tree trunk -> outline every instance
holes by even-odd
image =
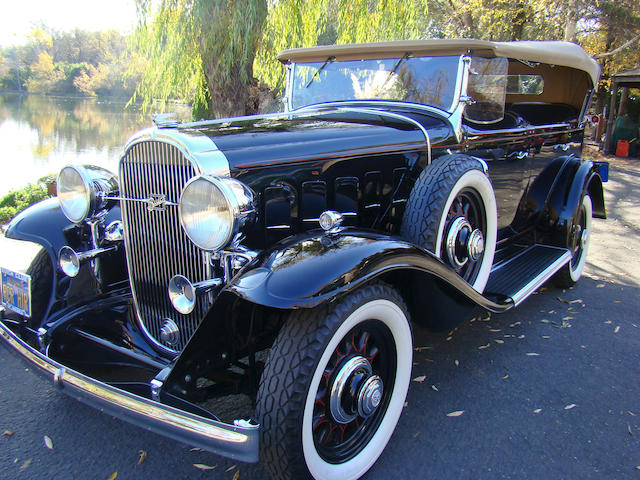
[[[564,41],[576,42],[576,29],[578,17],[577,8],[578,10],[577,0],[568,0],[567,5],[566,20],[565,24]]]

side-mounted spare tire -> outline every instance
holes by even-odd
[[[409,197],[403,218],[401,234],[407,240],[433,253],[449,265],[478,292],[482,293],[489,277],[495,251],[497,228],[497,210],[495,196],[491,182],[484,172],[482,162],[465,154],[450,154],[438,158],[421,172]]]

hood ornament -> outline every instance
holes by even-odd
[[[166,200],[165,194],[159,194],[153,193],[145,200],[147,204],[147,211],[164,211],[168,205],[171,206],[177,206],[177,203]]]

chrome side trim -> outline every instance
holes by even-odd
[[[37,368],[38,373],[47,376],[64,392],[88,405],[169,438],[227,457],[246,462],[257,462],[259,446],[259,426],[237,421],[237,425],[231,425],[196,415],[129,393],[93,379],[60,364],[37,351],[20,339],[0,321],[0,336],[5,346]]]
[[[538,276],[534,278],[518,292],[511,297],[514,303],[514,306],[518,306],[521,303],[539,287],[552,277],[556,272],[571,260],[571,252],[567,249],[564,254],[551,264],[542,272]]]
[[[425,138],[426,144],[428,164],[431,164],[431,149],[430,138],[428,133],[424,126],[417,121],[407,116],[397,113],[384,111],[375,109],[343,107],[344,110],[364,113],[403,120],[404,121],[412,124],[418,128],[423,134]]]

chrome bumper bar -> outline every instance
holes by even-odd
[[[258,462],[259,426],[241,426],[231,425],[198,416],[127,392],[95,380],[66,367],[47,357],[31,347],[19,338],[0,321],[0,336],[7,347],[35,367],[38,372],[47,376],[65,393],[101,411],[162,435],[195,447],[230,458],[246,462]]]

